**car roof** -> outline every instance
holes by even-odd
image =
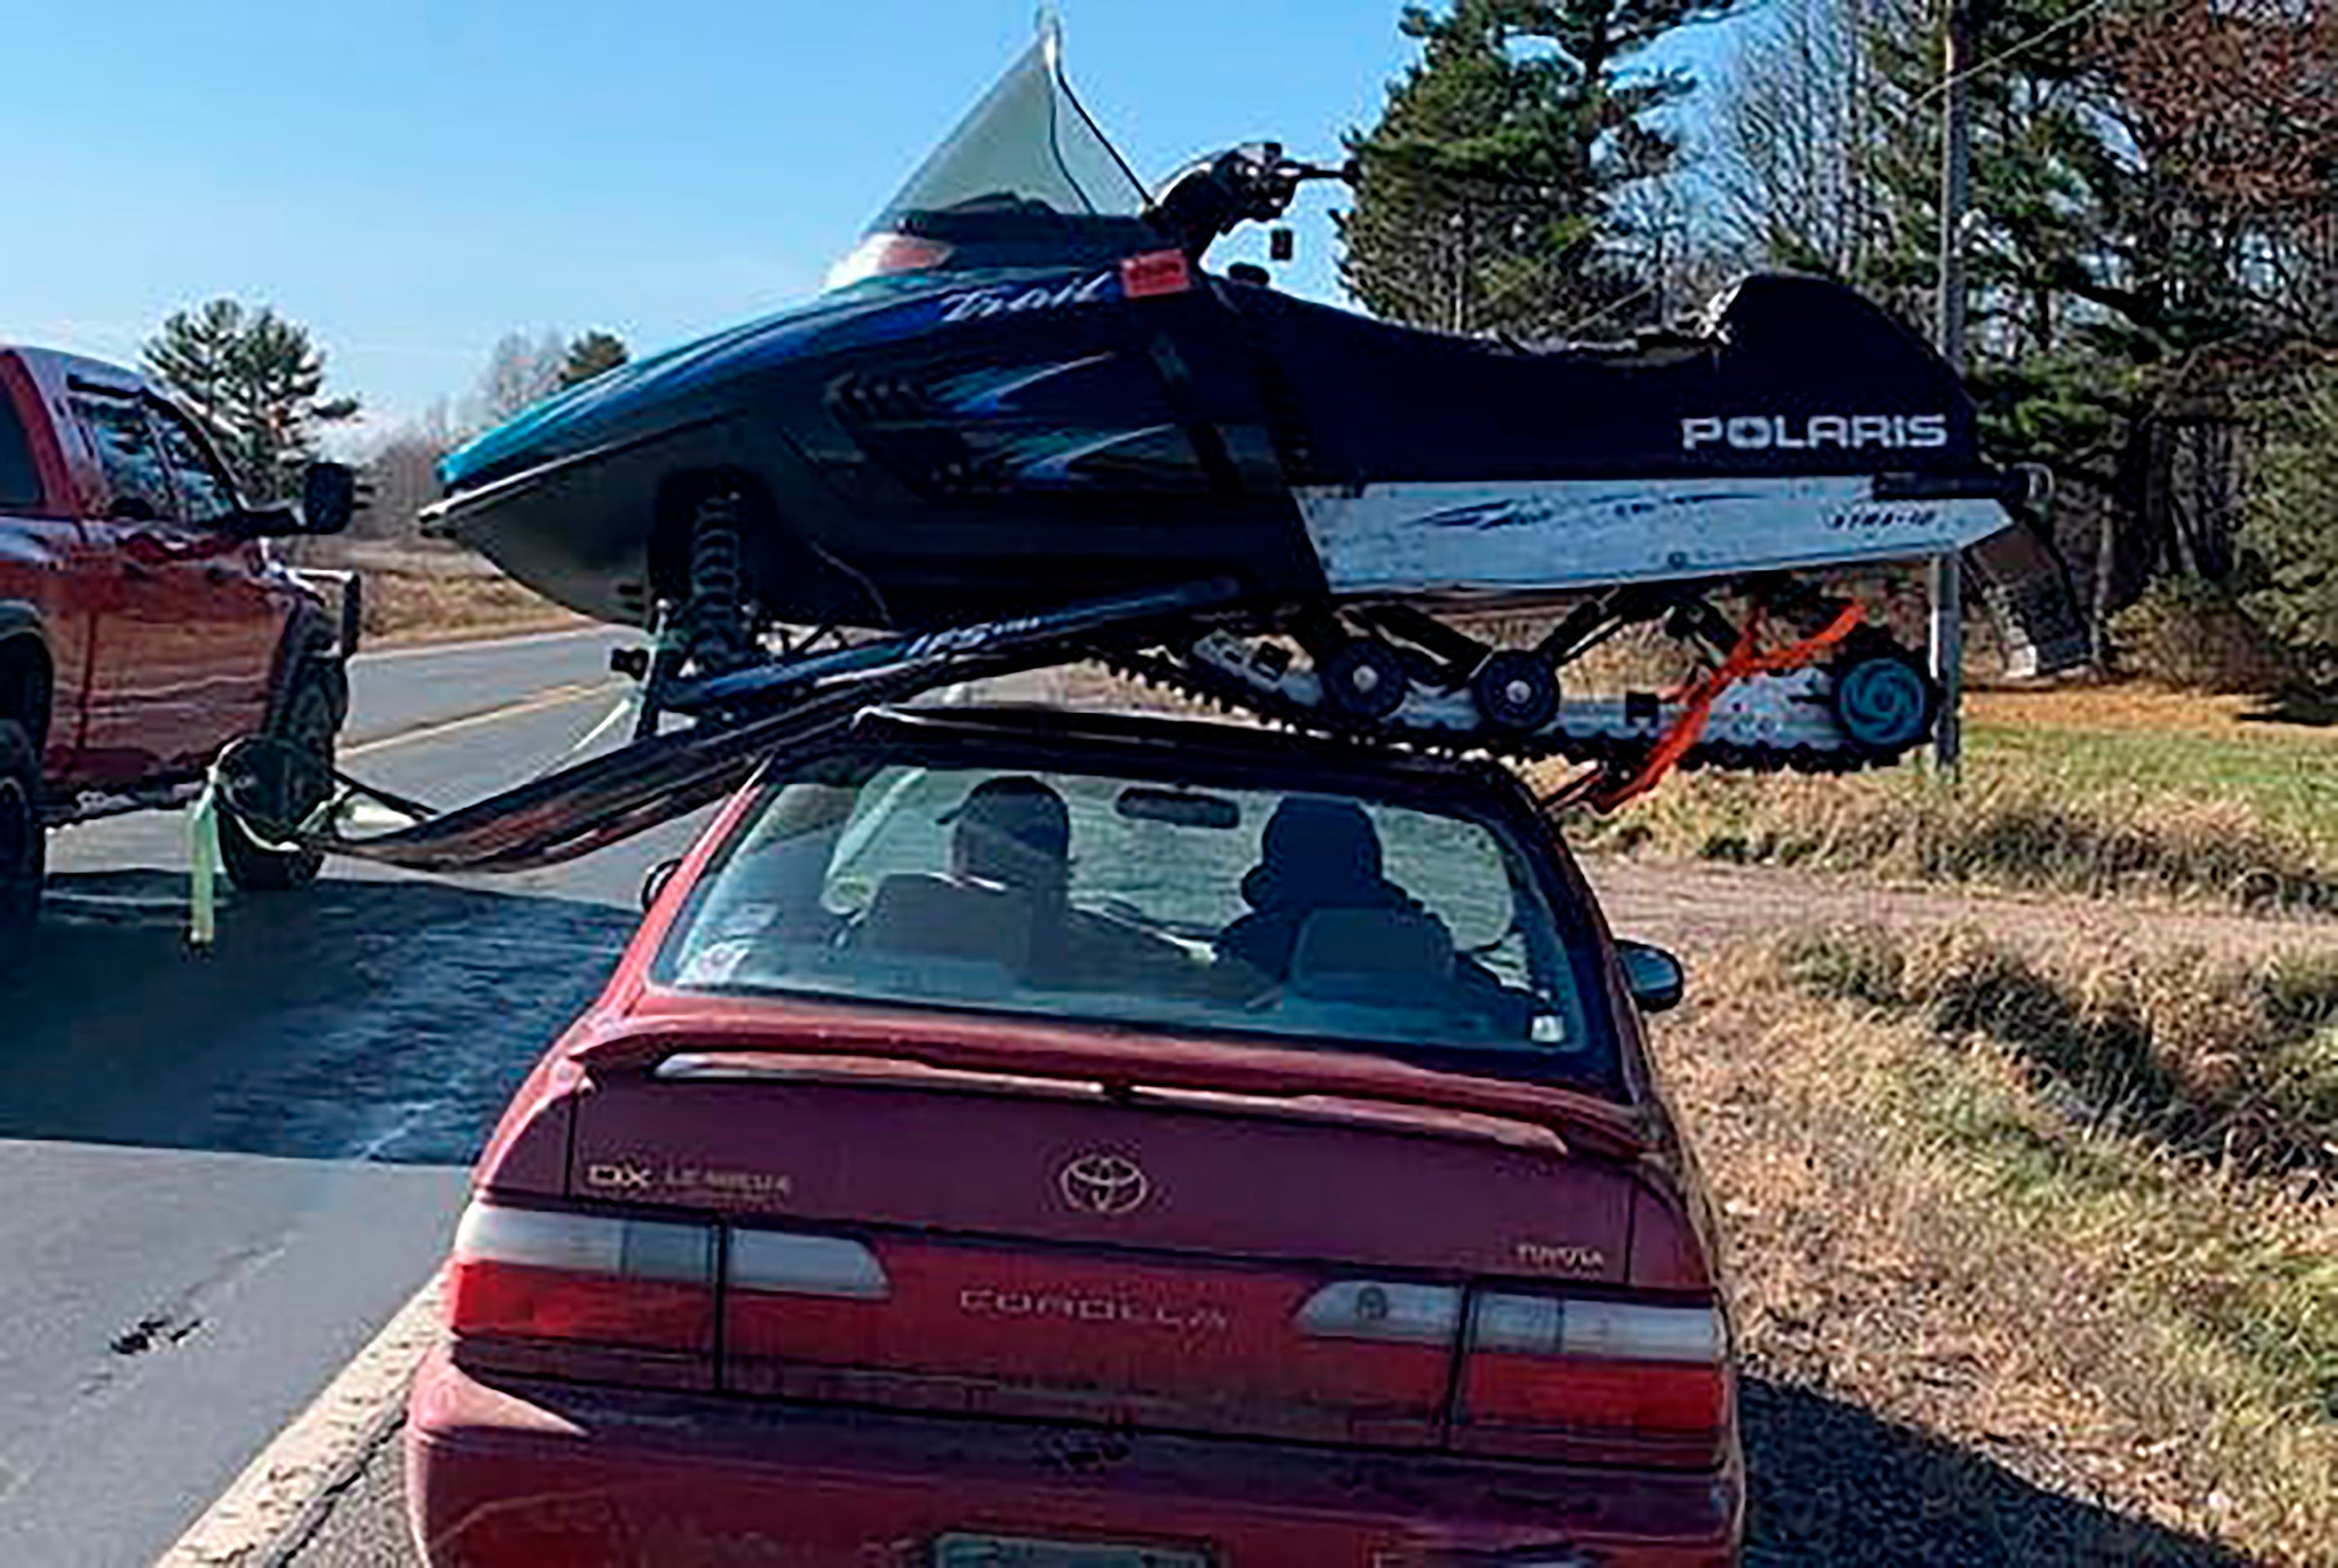
[[[1314,736],[1253,725],[1123,710],[1065,707],[1032,702],[918,703],[869,709],[858,717],[852,730],[854,740],[910,746],[992,743],[1029,746],[1105,765],[1117,758],[1157,767],[1165,756],[1215,770],[1301,771],[1313,777],[1391,783],[1406,789],[1522,795],[1521,782],[1508,769],[1488,760],[1422,752],[1357,740]]]
[[[137,369],[54,348],[0,343],[0,355],[14,355],[39,381],[53,387],[73,381],[85,382],[120,392],[157,390],[150,378]]]

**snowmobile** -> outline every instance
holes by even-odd
[[[597,377],[527,410],[450,455],[427,527],[482,551],[513,576],[591,617],[653,631],[638,736],[653,753],[683,758],[813,721],[838,691],[909,689],[979,671],[1090,660],[1272,720],[1393,743],[1580,759],[1610,775],[1610,802],[1677,764],[1832,770],[1891,762],[1930,736],[1940,695],[1919,656],[1818,586],[1817,573],[1969,552],[2019,671],[2049,672],[2088,655],[2058,564],[2022,514],[2035,486],[1981,460],[1972,407],[1952,372],[1920,341],[1852,291],[1812,278],[1749,277],[1714,303],[1700,326],[1603,346],[1518,344],[1397,326],[1281,292],[1259,267],[1205,270],[1213,245],[1245,224],[1276,222],[1304,183],[1347,175],[1253,142],[1198,161],[1149,195],[1072,93],[1049,28],[913,174],[818,299]],[[1653,624],[1704,650],[1707,675],[1667,695],[1584,697],[1562,688],[1567,663],[1632,624]],[[1498,647],[1474,630],[1489,612],[1544,611],[1531,646]],[[670,713],[696,719],[695,739],[654,746]]]

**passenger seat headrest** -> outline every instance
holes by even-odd
[[[1302,987],[1309,976],[1369,975],[1443,980],[1452,974],[1456,953],[1449,932],[1434,916],[1412,911],[1333,908],[1318,911],[1302,923],[1294,947],[1290,974],[1294,985]]]

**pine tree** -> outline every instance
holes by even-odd
[[[559,387],[570,387],[629,362],[631,353],[623,339],[609,332],[595,329],[585,333],[570,341],[558,376]]]
[[[159,334],[145,346],[144,358],[148,369],[175,393],[210,427],[223,434],[221,416],[228,399],[237,348],[247,326],[244,308],[235,300],[224,298],[211,300],[196,310],[175,312],[166,318]]]
[[[1685,24],[1724,15],[1734,0],[1454,0],[1449,13],[1408,8],[1400,26],[1421,44],[1422,56],[1390,90],[1379,123],[1348,141],[1361,169],[1353,210],[1340,218],[1345,281],[1370,309],[1390,318],[1450,330],[1547,337],[1590,328],[1614,331],[1650,314],[1657,279],[1636,251],[1630,193],[1678,170],[1681,142],[1655,116],[1694,90],[1685,73],[1643,69],[1636,61],[1649,45]]]
[[[288,498],[298,489],[301,466],[314,456],[317,426],[355,417],[358,400],[324,397],[325,359],[304,328],[264,307],[250,311],[235,300],[221,298],[192,312],[175,312],[145,348],[148,369],[206,422],[247,503],[263,505]]]
[[[2240,532],[2250,573],[2258,584],[2245,599],[2250,612],[2284,644],[2311,663],[2319,663],[2325,677],[2338,675],[2338,375],[2324,369],[2296,377],[2290,395],[2279,399],[2260,458],[2261,478]]]

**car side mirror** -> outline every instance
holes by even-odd
[[[1616,946],[1627,992],[1644,1013],[1658,1013],[1677,1006],[1685,997],[1685,967],[1675,954],[1653,945],[1623,939]]]
[[[653,908],[683,863],[679,858],[663,860],[651,867],[643,877],[639,895],[641,911],[645,915]]]
[[[304,472],[301,501],[298,507],[283,505],[241,508],[223,518],[219,525],[237,537],[248,539],[294,537],[338,534],[347,531],[359,505],[359,488],[356,470],[345,464],[321,461],[309,464]]]
[[[309,464],[304,473],[299,532],[312,535],[339,534],[349,528],[359,507],[359,488],[356,469],[346,464],[321,461]]]

